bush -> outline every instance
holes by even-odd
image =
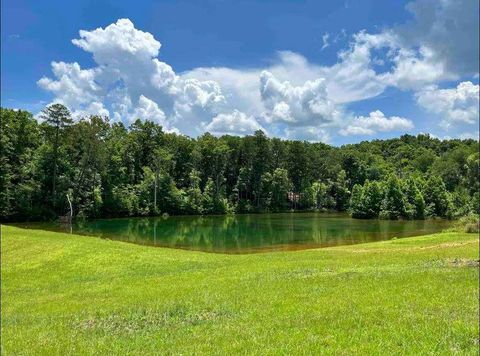
[[[451,231],[460,232],[475,233],[479,233],[480,229],[480,224],[479,215],[475,214],[470,214],[472,215],[465,216],[459,219],[452,228],[447,231]]]

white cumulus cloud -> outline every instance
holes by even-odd
[[[360,116],[353,119],[349,125],[341,129],[340,134],[345,136],[350,135],[372,135],[379,132],[402,131],[413,129],[414,126],[411,120],[405,118],[394,116],[390,117],[386,117],[383,112],[377,110],[370,113],[369,116]]]
[[[43,77],[37,82],[40,87],[53,93],[57,102],[63,103],[69,107],[75,117],[93,114],[98,110],[97,114],[109,115],[115,120],[122,120],[128,124],[138,118],[155,121],[162,124],[166,130],[175,130],[177,125],[189,134],[196,134],[202,121],[210,119],[218,113],[219,107],[224,101],[221,89],[215,81],[202,81],[194,79],[185,79],[175,73],[171,66],[157,59],[162,44],[150,34],[137,29],[129,19],[120,19],[115,23],[91,31],[81,30],[79,39],[72,40],[73,44],[91,54],[97,66],[89,69],[82,69],[78,63],[51,62],[54,78]]]
[[[263,115],[267,123],[280,122],[288,123],[297,126],[305,126],[313,124],[320,126],[328,125],[340,120],[342,115],[340,107],[328,98],[325,82],[325,79],[321,78],[306,82],[299,86],[295,86],[287,81],[280,81],[271,73],[267,71],[263,71],[260,76],[260,91],[262,100],[267,110]]]
[[[207,130],[217,133],[231,133],[244,134],[260,128],[277,136],[313,140],[327,140],[333,135],[373,134],[379,132],[412,129],[411,120],[394,116],[387,117],[380,111],[375,111],[366,117],[356,117],[349,108],[351,103],[377,97],[391,87],[414,92],[416,103],[430,112],[440,115],[444,126],[456,124],[469,124],[478,121],[478,86],[466,81],[451,89],[438,89],[442,81],[478,76],[478,2],[469,0],[417,0],[407,4],[407,9],[412,15],[412,19],[403,24],[385,28],[375,33],[360,31],[353,35],[348,47],[339,52],[337,63],[327,66],[314,63],[298,53],[282,50],[269,65],[246,68],[213,67],[193,69],[177,74],[171,65],[161,60],[161,43],[150,33],[137,29],[129,19],[121,19],[103,28],[80,31],[79,38],[71,40],[74,45],[92,55],[95,65],[90,68],[82,68],[78,63],[52,62],[52,77],[41,77],[37,85],[53,94],[54,101],[66,104],[76,118],[91,114],[109,115],[113,119],[128,124],[137,118],[153,120],[162,124],[166,130],[178,130],[185,134],[195,136]],[[325,49],[329,44],[330,35],[326,32],[322,38]]]
[[[258,130],[266,131],[252,116],[248,116],[244,113],[234,110],[233,112],[229,113],[220,114],[213,118],[211,122],[207,125],[205,125],[205,131],[210,132],[214,134],[228,134],[245,135],[252,134]]]
[[[61,103],[70,107],[80,107],[98,99],[102,91],[101,87],[95,82],[95,78],[98,74],[98,70],[94,69],[81,69],[78,63],[51,62],[53,75],[57,78],[54,80],[43,76],[38,82],[39,86],[44,89],[50,91],[58,98]]]
[[[478,124],[479,116],[479,85],[475,85],[469,81],[459,83],[457,87],[448,89],[440,89],[436,86],[429,86],[416,93],[416,98],[419,105],[429,112],[437,114],[441,117],[443,127],[448,127],[455,123]]]
[[[115,23],[110,25],[105,28],[98,28],[92,31],[81,30],[79,33],[81,38],[72,40],[72,43],[88,52],[92,53],[96,62],[105,65],[127,61],[126,55],[133,57],[135,62],[139,60],[149,61],[153,58],[158,56],[161,45],[150,33],[136,29],[133,24],[129,19],[120,19]],[[112,52],[125,54],[121,57],[111,57]]]
[[[138,101],[138,104],[134,112],[133,117],[156,122],[159,123],[163,123],[166,117],[164,113],[158,106],[155,102],[146,97],[141,95]]]
[[[329,132],[325,129],[320,128],[313,126],[306,126],[302,127],[290,127],[286,129],[286,138],[291,139],[302,140],[306,140],[312,142],[321,142],[326,143],[330,142],[331,138]]]

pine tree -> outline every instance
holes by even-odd
[[[41,114],[41,118],[49,125],[53,128],[54,133],[53,138],[53,166],[52,189],[52,203],[55,208],[56,194],[57,168],[59,142],[61,134],[64,129],[72,124],[71,114],[67,107],[61,104],[57,103],[48,106],[43,110]]]
[[[383,198],[383,193],[382,188],[379,182],[375,181],[371,182],[367,180],[364,185],[363,202],[366,217],[371,218],[377,218],[379,215]]]
[[[189,179],[190,181],[189,186],[187,192],[187,213],[194,214],[200,214],[203,212],[202,199],[202,193],[200,187],[200,183],[201,179],[199,173],[196,169],[192,169],[189,175]]]
[[[431,216],[447,217],[451,210],[451,208],[447,190],[443,181],[439,176],[431,175],[425,184],[423,195],[425,200],[426,208],[426,215]]]
[[[384,196],[381,207],[380,217],[386,219],[397,219],[401,217],[405,217],[406,213],[404,197],[398,179],[395,175],[391,175],[388,179],[385,185],[385,189]]]
[[[413,219],[423,219],[425,211],[425,202],[422,194],[418,188],[416,184],[414,179],[410,178],[403,181],[403,193],[405,197],[406,213],[407,217]]]

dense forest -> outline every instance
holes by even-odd
[[[85,217],[141,216],[164,214],[216,214],[295,210],[325,210],[348,211],[356,218],[419,219],[430,217],[453,218],[479,212],[479,143],[474,140],[441,140],[425,135],[404,135],[397,139],[379,140],[335,147],[326,144],[268,138],[261,130],[244,137],[226,136],[218,137],[206,133],[196,139],[163,131],[161,126],[149,121],[136,120],[130,127],[98,116],[93,116],[74,122],[67,108],[58,103],[44,109],[38,121],[28,111],[1,109],[0,196],[0,217],[2,221],[53,219],[70,212],[68,200],[72,202],[74,215]]]

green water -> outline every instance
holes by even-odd
[[[224,253],[248,253],[266,251],[302,249],[353,244],[434,233],[441,231],[449,226],[450,222],[442,220],[405,221],[363,220],[353,219],[345,214],[313,213],[284,213],[280,214],[268,214],[225,216],[191,216],[144,218],[103,219],[74,223],[71,227],[54,223],[20,223],[15,226],[55,231],[71,232],[76,234],[96,236],[104,238],[146,245]]]

